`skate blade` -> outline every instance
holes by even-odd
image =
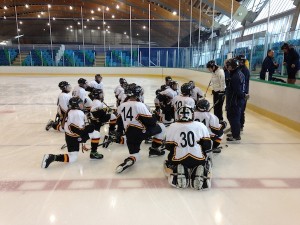
[[[41,166],[41,168],[46,168],[46,160],[48,159],[49,155],[44,155]]]

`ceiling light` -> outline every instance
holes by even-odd
[[[101,11],[101,8],[98,7],[98,11]]]
[[[87,19],[87,23],[88,22],[91,20]]]
[[[104,20],[103,24],[105,25],[106,23]]]
[[[69,9],[72,10],[74,8],[71,6],[69,6]]]
[[[100,27],[96,27],[99,29],[100,29]]]
[[[47,23],[48,26],[50,26],[50,23]]]
[[[56,20],[55,16],[54,18],[53,16],[53,20]]]
[[[178,12],[174,11],[172,13],[174,16],[178,14],[176,13]]]
[[[146,26],[143,26],[143,29],[146,29]]]
[[[51,8],[51,6],[52,5],[48,4],[48,8]]]
[[[24,5],[26,6],[24,7],[29,8],[29,5],[27,4]]]
[[[80,25],[80,22],[77,22],[78,25]]]
[[[124,36],[125,35],[128,33],[124,32]]]
[[[94,17],[92,17],[92,20],[94,20]]]
[[[94,10],[91,10],[91,13],[94,14]]]
[[[110,27],[111,26],[107,26],[108,30]]]
[[[2,18],[6,19],[6,16],[5,16]]]
[[[106,7],[106,11],[109,11],[109,7]]]
[[[84,26],[84,28],[87,28],[87,26]]]
[[[72,28],[70,31],[73,32]]]
[[[108,29],[105,30],[108,31]]]
[[[22,31],[20,30],[22,29],[18,29],[18,32]]]
[[[138,32],[136,35],[139,36]]]
[[[41,12],[42,16],[44,13],[45,12]]]
[[[7,6],[4,6],[4,10],[7,10]]]
[[[68,27],[65,29],[69,30],[69,27]]]
[[[112,15],[112,18],[115,18],[115,15]]]
[[[117,3],[116,8],[117,9],[119,9],[119,5]]]
[[[92,34],[94,31],[95,30],[91,30]]]
[[[18,23],[23,24],[23,22],[21,21]]]
[[[73,28],[71,24],[70,27],[71,28]]]
[[[38,15],[38,19],[39,18],[42,16]]]

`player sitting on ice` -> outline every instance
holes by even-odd
[[[164,168],[165,173],[171,186],[178,188],[185,188],[189,187],[199,190],[209,189],[211,185],[211,162],[205,154],[210,151],[212,147],[212,144],[209,133],[205,125],[197,121],[194,121],[194,113],[192,108],[188,106],[183,106],[177,110],[178,120],[174,123],[170,125],[166,133],[166,139],[165,146],[170,152],[168,156],[168,160],[165,161]]]
[[[163,156],[166,153],[158,148],[161,146],[165,131],[165,126],[160,123],[158,125],[156,119],[152,115],[147,108],[144,103],[140,102],[139,99],[142,89],[139,85],[129,85],[130,88],[127,92],[127,101],[121,104],[118,108],[118,117],[117,121],[118,127],[117,131],[118,133],[116,142],[120,142],[121,136],[125,127],[126,144],[129,150],[129,157],[125,159],[123,163],[122,163],[116,168],[116,172],[119,173],[123,172],[124,170],[133,165],[136,161],[140,160],[140,146],[143,140],[154,135],[152,145],[149,149],[149,157]]]
[[[85,115],[82,110],[83,108],[83,103],[81,99],[77,97],[72,97],[69,102],[70,109],[68,110],[66,115],[67,117],[66,121],[64,125],[65,135],[66,145],[67,143],[68,154],[58,154],[60,155],[48,154],[44,155],[41,167],[46,169],[54,161],[70,163],[77,161],[80,143],[85,143],[89,139],[91,139],[91,146],[90,159],[102,159],[103,155],[98,153],[97,150],[100,138],[100,133],[94,130],[94,125],[89,125],[85,126]]]
[[[57,112],[56,116],[55,121],[51,120],[50,119],[45,128],[47,132],[51,127],[56,130],[62,132],[64,132],[63,126],[61,126],[61,122],[64,121],[65,115],[68,109],[68,106],[71,95],[69,94],[71,90],[71,85],[66,81],[61,81],[58,85],[62,92],[59,94],[57,103],[58,109],[57,107]]]
[[[78,97],[83,101],[84,105],[84,109],[85,111],[89,111],[91,107],[92,103],[92,101],[87,95],[86,89],[88,88],[88,84],[86,80],[87,79],[81,78],[78,81],[78,86],[77,86],[73,89],[72,96],[74,97]]]
[[[213,145],[214,153],[218,153],[218,151],[216,151],[220,144],[224,135],[223,136],[223,131],[226,127],[227,123],[224,121],[219,121],[218,117],[213,114],[209,112],[210,104],[207,99],[202,99],[197,103],[196,108],[196,110],[194,114],[194,117],[195,121],[198,121],[203,123],[207,128],[209,132],[211,140],[213,141]]]
[[[103,100],[103,93],[102,89],[94,89],[92,93],[93,99],[92,105],[90,113],[91,113],[91,124],[93,124],[95,128],[95,130],[100,132],[100,130],[101,126],[105,124],[107,122],[109,122],[109,133],[110,133],[115,130],[116,121],[116,117],[114,114],[113,115],[109,109],[104,107]]]
[[[185,105],[189,105],[193,110],[195,107],[195,103],[194,99],[189,96],[191,96],[192,86],[191,87],[190,83],[184,83],[181,87],[181,95],[178,95],[174,97],[171,103],[174,109],[174,112],[178,112],[176,111],[181,107]],[[177,113],[175,113],[175,120],[177,120]]]

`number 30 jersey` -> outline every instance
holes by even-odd
[[[146,126],[151,126],[155,125],[156,121],[155,122],[152,116],[152,115],[147,108],[144,103],[139,102],[135,101],[129,101],[122,103],[118,108],[118,113],[122,118],[123,124],[125,129],[129,128],[128,127],[128,126],[132,126],[136,127],[140,129],[146,129]]]
[[[191,157],[197,160],[201,160],[205,159],[205,155],[204,155],[203,151],[211,149],[211,142],[209,133],[205,125],[201,123],[196,121],[191,122],[177,122],[170,125],[167,131],[166,136],[166,145],[167,149],[173,152],[172,161],[180,161],[185,159]]]

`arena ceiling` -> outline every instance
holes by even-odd
[[[0,4],[0,41],[13,39],[16,35],[24,35],[19,39],[21,43],[34,44],[50,44],[50,23],[51,25],[51,35],[53,43],[82,43],[83,40],[86,44],[101,44],[105,43],[110,45],[126,45],[130,44],[130,13],[131,15],[131,32],[133,39],[133,44],[147,44],[149,39],[149,3],[150,5],[150,12],[151,42],[153,46],[160,46],[167,47],[176,45],[178,40],[179,12],[179,0],[80,0],[2,0]],[[213,11],[214,0],[180,0],[180,40],[190,34],[190,28],[193,33],[198,30],[200,18],[202,31],[209,31],[212,26],[213,18],[223,14],[230,16],[231,12],[232,0],[215,0],[215,10]],[[240,7],[240,3],[233,1],[233,13],[236,13]],[[215,22],[215,29],[219,29],[220,25]]]

